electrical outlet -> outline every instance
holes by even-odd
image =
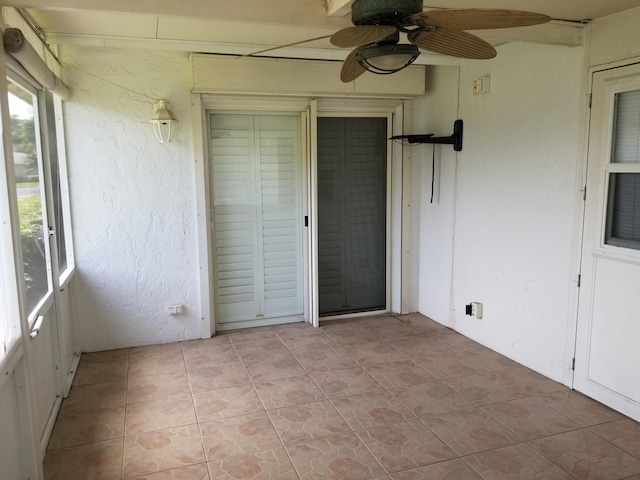
[[[482,303],[476,302],[472,302],[471,305],[472,309],[471,307],[472,312],[471,315],[474,316],[479,319],[482,319],[483,315],[483,307]]]
[[[184,313],[184,306],[182,305],[172,305],[168,307],[168,313],[171,315],[179,315]]]
[[[476,95],[489,93],[490,89],[490,76],[484,76],[477,79],[473,80],[472,85],[472,89],[474,97]]]

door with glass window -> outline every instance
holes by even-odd
[[[216,319],[217,327],[222,330],[303,320],[304,311],[303,216],[302,181],[303,152],[301,136],[301,116],[293,114],[276,115],[210,113],[209,118],[209,139],[214,262]]]
[[[593,73],[591,122],[590,126],[582,255],[574,385],[576,389],[640,421],[640,378],[638,374],[640,351],[637,344],[640,337],[640,316],[637,299],[640,288],[640,65],[636,65]]]
[[[52,98],[49,93],[37,92],[24,83],[9,78],[8,93],[19,224],[15,226],[19,232],[23,274],[23,313],[29,317],[31,361],[35,364],[33,388],[35,402],[36,426],[42,445],[46,445],[61,401],[62,385],[55,303],[53,270],[57,271],[62,255],[66,260],[66,253],[57,251],[56,232],[57,228],[54,195],[49,186],[53,166],[57,165],[55,138],[55,128],[46,115],[48,98],[53,109]],[[44,154],[52,161],[44,162]]]

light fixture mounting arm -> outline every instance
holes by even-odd
[[[455,151],[462,151],[463,135],[463,121],[459,119],[454,122],[454,132],[451,136],[445,137],[434,137],[433,134],[405,135],[400,135],[391,137],[390,140],[405,139],[411,144],[448,144],[452,145]]]

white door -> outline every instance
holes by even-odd
[[[20,245],[24,278],[23,285],[24,310],[27,315],[31,332],[30,344],[28,348],[34,367],[32,389],[35,411],[35,421],[42,451],[46,448],[62,399],[62,380],[59,355],[59,343],[54,290],[58,285],[58,255],[53,255],[59,242],[50,186],[51,164],[49,151],[45,162],[45,147],[48,148],[46,111],[44,94],[39,95],[31,87],[9,78],[8,87],[9,109],[11,116],[11,129],[19,222],[15,227],[20,232]]]
[[[209,117],[210,135],[211,188],[213,227],[216,316],[217,325],[221,330],[304,320],[303,210],[302,187],[303,151],[301,132],[303,119],[300,114],[274,115],[230,114],[211,113]]]
[[[593,73],[591,119],[589,141],[580,296],[578,318],[574,388],[635,419],[640,420],[640,317],[638,298],[640,291],[640,64]]]

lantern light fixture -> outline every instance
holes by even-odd
[[[160,143],[170,143],[175,133],[177,121],[175,117],[169,108],[166,100],[159,100],[154,105],[154,114],[151,121],[155,135]]]

